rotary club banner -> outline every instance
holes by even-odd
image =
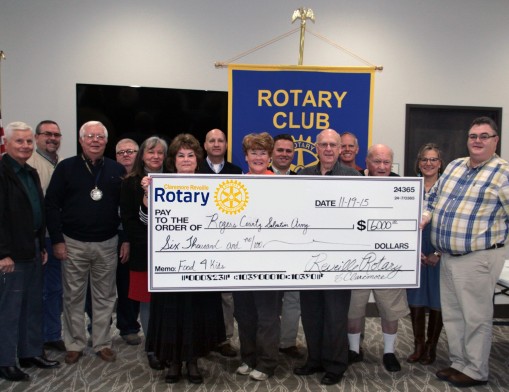
[[[228,159],[248,172],[242,149],[242,141],[245,135],[254,132],[268,132],[273,136],[284,133],[291,134],[294,140],[296,151],[292,168],[295,172],[318,161],[314,144],[317,135],[322,129],[332,128],[339,133],[350,132],[356,135],[359,145],[358,164],[364,168],[367,148],[371,143],[374,79],[375,67],[332,67],[298,66],[244,65],[229,65],[229,125],[228,134],[229,146]]]

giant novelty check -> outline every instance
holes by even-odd
[[[423,188],[422,178],[380,177],[290,176],[254,176],[183,175],[153,174],[149,193],[149,291],[195,291],[268,290],[418,287],[420,266],[420,231],[418,227],[421,215]]]

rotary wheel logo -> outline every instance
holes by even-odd
[[[218,185],[215,192],[214,199],[216,205],[223,213],[235,215],[244,210],[247,204],[249,197],[246,187],[239,181],[235,180],[226,180]]]
[[[298,139],[294,137],[295,156],[294,160],[295,164],[292,164],[291,169],[297,172],[304,168],[304,167],[311,166],[318,163],[318,158],[315,145],[312,141],[310,136],[305,139],[301,134]]]

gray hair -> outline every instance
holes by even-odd
[[[373,155],[373,154],[377,152],[377,150],[382,149],[387,149],[391,157],[391,160],[395,159],[394,158],[394,154],[393,150],[389,146],[382,144],[375,144],[368,148],[368,150],[366,158],[370,160]]]
[[[116,145],[116,150],[118,149],[119,145],[127,143],[129,143],[134,144],[139,150],[139,146],[137,142],[132,139],[128,138],[124,138],[124,139],[119,140]]]
[[[16,121],[8,124],[5,128],[5,139],[7,140],[11,138],[14,131],[18,130],[21,131],[29,131],[33,134],[31,135],[34,136],[34,132],[32,128],[33,127],[31,127],[25,123],[20,121]]]
[[[141,178],[145,176],[144,167],[143,156],[146,150],[149,150],[153,148],[158,145],[162,146],[164,154],[163,167],[164,167],[168,152],[168,146],[167,142],[163,139],[157,136],[152,136],[147,139],[143,142],[139,148],[139,151],[135,159],[133,164],[133,168],[130,174],[132,176],[137,176]]]
[[[316,138],[316,142],[317,144],[322,137],[325,132],[331,132],[337,139],[340,144],[341,138],[341,137],[339,133],[333,129],[331,128],[330,128],[322,130],[320,133],[317,134]]]
[[[354,139],[355,146],[359,146],[357,137],[356,136],[356,135],[351,132],[347,131],[340,134],[341,137],[346,136],[348,135],[353,137]]]
[[[93,126],[99,126],[103,129],[106,139],[108,139],[108,132],[105,126],[99,121],[88,121],[82,125],[79,131],[79,135],[81,139],[83,139],[87,128]]]

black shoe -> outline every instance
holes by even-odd
[[[401,370],[401,367],[399,362],[394,354],[395,353],[387,353],[383,355],[383,362],[385,369],[389,372],[396,372]]]
[[[348,363],[351,364],[364,361],[363,360],[363,351],[364,350],[360,349],[359,353],[355,352],[356,351],[350,350],[348,352]]]
[[[150,368],[151,368],[155,370],[162,370],[164,369],[164,365],[153,353],[149,353],[148,355],[147,353],[147,357]]]
[[[203,377],[200,372],[198,366],[196,362],[187,362],[186,366],[187,368],[187,377],[189,382],[193,384],[199,384],[203,383]]]
[[[461,372],[457,372],[457,373],[451,375],[448,380],[452,385],[458,388],[474,387],[475,386],[486,385],[488,381],[486,380],[479,380],[473,379],[470,377]]]
[[[165,377],[165,382],[171,384],[176,383],[180,380],[181,376],[181,368],[182,366],[180,362],[174,362],[169,365],[169,368],[167,373]]]
[[[235,357],[237,356],[237,352],[235,350],[230,344],[231,343],[226,343],[217,347],[217,351],[223,356],[228,357]]]
[[[29,379],[29,375],[25,373],[16,366],[10,366],[8,367],[0,367],[0,377],[10,381],[28,381]]]
[[[342,375],[337,374],[329,372],[326,372],[324,376],[323,376],[321,380],[321,384],[326,385],[334,385],[338,383],[339,383],[342,378]]]
[[[54,350],[62,352],[67,352],[65,344],[63,341],[64,340],[55,340],[57,341],[53,341],[45,342],[43,346],[46,349],[50,350]]]
[[[449,381],[449,379],[452,375],[460,373],[459,371],[451,367],[449,367],[440,370],[436,372],[436,376],[440,379],[444,381]]]
[[[319,366],[313,366],[306,364],[304,366],[300,367],[294,368],[293,373],[296,375],[305,376],[314,374],[318,372],[322,372],[324,371],[323,367]]]
[[[293,358],[300,358],[304,355],[303,354],[299,349],[297,346],[289,346],[291,347],[283,348],[279,348],[279,352],[280,352]]]
[[[44,369],[54,368],[59,366],[61,362],[54,360],[50,360],[48,359],[44,356],[35,356],[37,357],[25,358],[19,358],[19,363],[22,368],[29,368],[33,366]]]

